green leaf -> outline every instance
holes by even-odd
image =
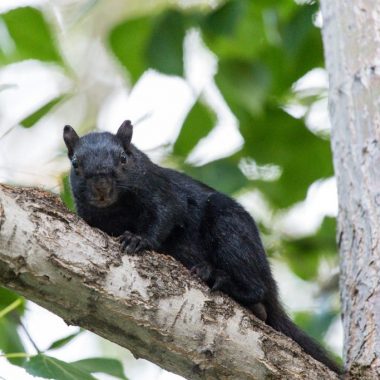
[[[65,96],[58,96],[47,103],[38,109],[30,115],[21,121],[20,124],[21,125],[26,128],[30,128],[31,127],[35,124],[51,110],[65,98]]]
[[[39,354],[34,356],[27,361],[24,367],[29,374],[41,377],[48,379],[61,380],[97,380],[88,372],[80,369],[73,365],[43,354]]]
[[[282,174],[278,181],[271,182],[257,181],[256,184],[276,207],[286,207],[305,198],[308,187],[316,180],[333,175],[330,145],[328,141],[315,135],[305,127],[303,120],[296,120],[280,108],[291,95],[293,83],[307,71],[323,63],[320,31],[312,24],[312,17],[316,10],[315,5],[298,5],[293,2],[284,2],[277,6],[274,2],[257,1],[249,3],[249,8],[241,18],[231,36],[224,36],[215,41],[210,38],[208,44],[214,51],[218,51],[221,41],[231,44],[231,48],[220,51],[219,70],[215,78],[217,84],[229,106],[240,122],[240,130],[245,140],[243,155],[253,158],[259,165],[274,164],[281,168]],[[248,21],[259,28],[263,28],[253,42],[257,49],[248,53],[244,49],[245,35],[255,33],[247,27],[242,28]],[[315,54],[310,54],[310,46],[316,46]],[[206,29],[205,34],[210,37]]]
[[[9,305],[0,311],[0,319],[3,318],[8,314],[12,312],[23,304],[23,299],[21,298],[19,298],[17,299]]]
[[[209,27],[207,21],[200,25],[207,45],[218,57],[222,68],[224,62],[233,63],[245,62],[247,66],[252,65],[259,65],[266,72],[265,76],[270,78],[269,85],[266,89],[265,100],[274,96],[280,100],[290,92],[292,84],[312,68],[323,66],[323,54],[320,30],[313,25],[313,17],[317,9],[316,4],[297,5],[294,1],[284,1],[280,4],[269,1],[248,1],[238,2],[240,8],[244,5],[247,9],[243,12],[235,12],[238,16],[230,16],[231,19],[237,18],[233,28],[225,26],[231,33],[222,33],[222,26],[219,27],[220,33],[209,32],[215,29]],[[225,7],[232,9],[239,6],[234,2],[227,2],[224,6],[210,15],[206,19],[211,18]],[[234,79],[239,78],[238,71],[231,69],[229,81],[233,83]],[[250,78],[251,87],[260,76]],[[235,86],[234,95],[239,92],[239,86]],[[220,83],[224,72],[218,73]],[[311,45],[314,53],[310,54]],[[221,89],[224,95],[229,94]],[[244,93],[247,86],[243,86]],[[229,18],[226,22],[229,26]]]
[[[234,33],[239,25],[239,22],[243,17],[247,9],[248,2],[244,0],[233,0],[231,1],[227,1],[214,11],[207,15],[202,23],[203,30],[207,33],[212,34],[216,36],[233,36]]]
[[[84,371],[92,373],[103,373],[119,378],[123,380],[128,380],[124,374],[124,372],[122,364],[119,360],[107,358],[88,358],[90,359],[85,359],[77,361],[70,363],[72,365]]]
[[[337,257],[337,247],[335,239],[336,227],[336,219],[326,217],[317,233],[311,236],[299,239],[291,240],[286,240],[283,242],[282,249],[283,256],[293,272],[302,279],[307,280],[315,280],[317,276],[321,258],[332,257]]]
[[[249,183],[248,179],[243,174],[238,167],[240,156],[238,154],[226,158],[214,161],[210,163],[197,167],[189,166],[185,166],[185,170],[189,175],[198,180],[217,190],[227,194],[233,194]]]
[[[149,66],[165,74],[172,75],[183,76],[183,45],[186,29],[186,17],[180,12],[171,10],[164,13],[158,17],[153,28],[151,36],[146,50],[147,60]]]
[[[112,29],[109,35],[109,42],[111,50],[130,75],[134,84],[147,69],[152,68],[169,75],[183,75],[183,41],[185,34],[186,28],[189,18],[185,17],[182,13],[173,10],[169,10],[156,15],[152,15],[128,20],[118,25]]]
[[[282,174],[278,180],[272,182],[256,181],[256,186],[261,189],[274,206],[284,208],[304,199],[310,185],[318,179],[327,178],[333,175],[332,158],[330,145],[329,141],[317,136],[307,129],[302,120],[296,119],[275,106],[269,106],[260,114],[253,116],[240,107],[235,106],[234,110],[240,122],[240,130],[245,140],[242,154],[253,158],[259,165],[272,164],[278,165],[282,170]]]
[[[285,258],[292,272],[302,279],[305,280],[315,280],[317,276],[318,272],[321,255],[320,251],[314,249],[309,251],[305,251],[301,253],[297,251],[293,250],[288,250],[288,252],[283,254],[283,258]]]
[[[47,351],[60,348],[70,342],[79,335],[82,331],[83,330],[78,330],[78,331],[66,337],[59,339],[55,341],[48,347],[46,351]]]
[[[25,302],[24,298],[9,290],[4,288],[0,288],[0,311],[6,311],[12,304],[19,303],[16,308],[2,318],[0,318],[0,350],[6,354],[13,353],[24,353],[25,349],[17,330],[20,317],[25,312]],[[9,362],[15,365],[23,365],[25,358],[8,358]]]
[[[218,8],[206,15],[200,24],[203,38],[207,46],[217,55],[220,60],[236,58],[239,59],[254,59],[260,50],[262,45],[267,43],[262,14],[262,6],[257,6],[256,2],[250,1],[241,0],[237,1],[227,1]]]
[[[19,335],[17,329],[18,325],[17,321],[9,318],[2,318],[0,321],[0,350],[6,354],[13,353],[24,353],[26,352]],[[25,363],[25,358],[8,358],[9,362],[15,365],[21,366]]]
[[[336,230],[336,219],[331,217],[325,217],[321,226],[318,230],[316,234],[300,239],[288,241],[289,247],[296,251],[300,253],[305,253],[311,250],[317,250],[323,252],[327,255],[337,255]]]
[[[109,43],[112,51],[123,66],[127,70],[131,77],[132,82],[135,83],[139,78],[148,68],[148,63],[145,56],[145,51],[152,28],[152,17],[143,17],[129,20],[128,20],[116,26],[109,34]]]
[[[262,112],[264,104],[269,94],[272,82],[272,75],[266,66],[259,62],[253,62],[241,59],[236,59],[232,60],[221,60],[219,63],[219,70],[215,78],[216,82],[234,112],[234,103],[240,107],[244,107],[246,110],[254,115]]]
[[[69,175],[65,175],[62,179],[61,191],[60,195],[61,199],[66,206],[66,207],[72,211],[75,211],[75,206],[74,201],[71,190],[70,185]]]
[[[206,16],[200,25],[206,45],[221,59],[246,59],[254,61],[261,56],[261,62],[269,50],[278,48],[282,41],[281,33],[280,29],[282,24],[287,22],[293,13],[299,6],[293,1],[285,0],[280,2],[277,0],[257,0],[253,1],[245,0],[237,0],[233,1],[226,1],[219,7]]]
[[[0,23],[2,23],[4,31],[3,38],[6,42],[0,46],[0,64],[7,64],[28,59],[35,59],[43,61],[54,62],[61,64],[62,60],[56,46],[56,44],[49,26],[46,22],[41,12],[35,8],[29,7],[20,7],[0,15]]]
[[[289,68],[300,77],[316,66],[322,67],[324,62],[323,59],[323,47],[320,29],[314,26],[312,21],[314,16],[318,10],[318,5],[316,1],[315,3],[298,6],[287,23],[282,26],[281,34],[283,35],[283,49],[287,62]],[[310,47],[312,47],[312,54],[310,54]]]
[[[25,309],[25,302],[24,298],[13,292],[5,288],[0,288],[0,310],[1,310],[8,306],[12,303],[19,299],[21,299],[24,301],[17,307],[17,311],[19,315],[23,314],[23,313]]]
[[[321,312],[314,314],[306,312],[299,312],[295,313],[294,318],[295,323],[301,327],[304,330],[311,336],[322,344],[324,336],[327,331],[333,320],[337,315],[337,313],[333,311],[328,311],[324,312]]]
[[[188,114],[173,148],[173,154],[187,157],[192,150],[197,144],[201,138],[207,136],[214,126],[216,121],[216,115],[206,106],[199,101],[197,101]]]

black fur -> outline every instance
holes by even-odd
[[[168,254],[177,259],[209,285],[212,290],[221,290],[252,311],[269,325],[295,340],[309,354],[336,372],[341,370],[315,342],[293,324],[280,304],[276,285],[254,220],[237,202],[225,195],[179,172],[158,166],[151,162],[146,155],[130,144],[133,126],[127,121],[122,124],[116,136],[110,133],[91,133],[79,139],[70,125],[64,128],[64,138],[73,165],[70,178],[78,214],[89,224],[102,230],[112,236],[120,236],[122,247],[128,254],[151,250]]]

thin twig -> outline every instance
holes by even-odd
[[[32,344],[39,355],[41,352],[41,351],[38,347],[29,333],[25,326],[22,322],[20,319],[19,323],[29,340]]]

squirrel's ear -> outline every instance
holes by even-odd
[[[131,141],[133,132],[133,128],[132,124],[130,120],[125,120],[121,125],[118,130],[116,135],[121,141],[123,145],[124,149],[128,150]]]
[[[79,139],[79,137],[75,131],[70,125],[66,125],[64,128],[63,133],[63,138],[66,145],[68,149],[68,155],[70,159],[72,158],[74,151],[75,146]]]

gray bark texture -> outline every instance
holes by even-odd
[[[323,35],[326,61],[330,84],[329,98],[332,127],[332,144],[339,199],[338,238],[341,257],[341,295],[344,331],[344,356],[346,369],[350,371],[350,378],[367,379],[380,379],[380,206],[380,27],[380,0],[321,0],[323,19]]]
[[[135,356],[144,358],[156,363],[162,367],[190,379],[337,379],[336,375],[302,351],[296,343],[257,320],[246,310],[224,295],[210,295],[206,286],[190,276],[187,269],[170,257],[152,252],[137,256],[122,256],[117,242],[103,233],[90,227],[77,216],[66,209],[55,195],[37,189],[12,187],[0,185],[0,284],[14,290],[63,318],[67,323],[83,327],[132,351]]]

